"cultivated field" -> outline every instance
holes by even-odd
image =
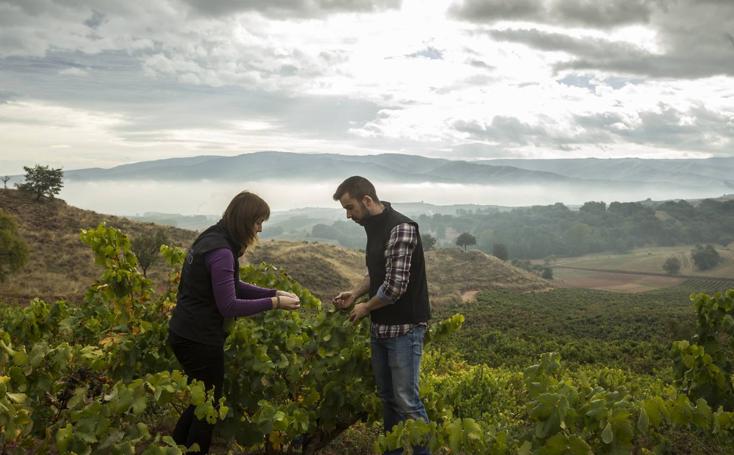
[[[679,285],[689,277],[714,278],[729,278],[734,286],[734,242],[725,247],[719,245],[715,247],[722,258],[722,263],[710,270],[704,271],[696,270],[690,256],[693,246],[655,247],[636,249],[624,254],[598,254],[558,259],[552,262],[555,285],[560,287],[598,289],[620,292],[642,292],[656,289],[667,288]],[[671,256],[677,257],[681,263],[680,277],[666,276],[661,265]]]

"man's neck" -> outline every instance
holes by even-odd
[[[381,201],[377,206],[375,210],[372,214],[374,216],[382,214],[384,212],[385,208],[384,204]]]

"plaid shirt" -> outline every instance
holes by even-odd
[[[408,286],[412,254],[418,242],[418,235],[417,230],[412,224],[403,223],[393,227],[385,250],[386,266],[385,280],[378,289],[377,296],[380,300],[389,304],[395,303],[405,292]],[[371,328],[372,335],[377,338],[389,338],[406,335],[416,324],[405,324],[393,325],[372,323]]]

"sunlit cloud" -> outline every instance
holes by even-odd
[[[731,155],[734,106],[734,4],[726,2],[678,2],[549,0],[318,1],[194,2],[183,0],[135,2],[33,0],[0,2],[0,126],[4,142],[10,145],[0,158],[0,172],[19,172],[24,159],[65,164],[65,168],[104,166],[151,159],[202,154],[230,155],[259,150],[361,154],[398,152],[450,158],[551,157],[701,157]]]

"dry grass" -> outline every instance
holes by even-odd
[[[459,249],[440,249],[426,252],[427,271],[432,304],[439,305],[450,303],[459,303],[466,300],[462,298],[474,291],[497,289],[507,289],[521,292],[550,290],[554,285],[527,271],[517,268],[506,262],[477,250],[470,250],[465,252]]]
[[[494,289],[511,289],[521,291],[540,291],[549,289],[553,286],[549,282],[482,252],[473,250],[466,252],[456,249],[442,249],[426,253],[427,271],[430,297],[433,305],[462,302],[462,294],[472,291]],[[246,254],[245,259],[250,262],[267,262],[282,268],[321,299],[331,299],[335,294],[356,284],[366,273],[364,253],[328,244],[269,240],[258,245],[253,251]]]
[[[118,217],[75,208],[58,199],[39,203],[14,190],[0,190],[0,206],[17,219],[21,234],[29,245],[29,260],[27,266],[0,285],[0,300],[26,304],[31,298],[79,300],[87,287],[95,281],[101,270],[94,263],[91,250],[79,240],[80,229],[94,227],[103,222],[120,229],[128,235],[134,237],[161,227],[152,223],[141,223]],[[364,253],[329,244],[269,240],[263,241],[245,255],[242,262],[267,262],[281,268],[323,300],[329,300],[340,291],[349,289],[361,279],[366,272]],[[536,291],[551,288],[550,283],[479,251],[464,252],[456,248],[426,252],[429,291],[433,305],[460,302],[462,294],[472,291],[491,289],[512,289],[520,291]],[[172,243],[188,248],[196,236],[196,232],[170,227],[163,227]],[[148,271],[154,283],[162,283],[167,271],[159,262]]]
[[[63,299],[75,301],[80,299],[87,287],[95,281],[101,270],[94,262],[91,250],[79,238],[81,229],[95,227],[102,222],[120,229],[131,237],[145,233],[161,227],[150,223],[139,223],[123,218],[75,208],[58,199],[39,202],[16,190],[4,190],[0,191],[0,206],[15,218],[19,226],[19,232],[30,248],[28,262],[19,272],[12,275],[4,283],[0,283],[0,299],[23,304],[36,297],[48,300]],[[169,227],[162,227],[173,243],[180,246],[188,246],[196,234],[190,231]],[[165,272],[159,263],[149,269],[149,275],[155,283],[162,282]]]
[[[268,240],[260,243],[244,255],[244,262],[255,263],[264,262],[272,264],[284,270],[292,277],[324,301],[329,300],[339,292],[349,289],[361,280],[366,272],[363,253],[329,244],[272,240]]]

